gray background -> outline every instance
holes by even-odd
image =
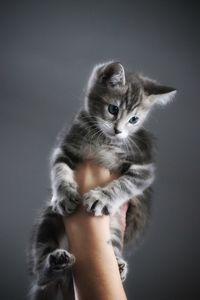
[[[126,285],[128,299],[149,300],[200,299],[199,275],[200,269],[200,243],[199,238],[200,228],[199,211],[200,207],[199,190],[199,111],[200,107],[199,90],[199,8],[196,2],[168,1],[117,1],[62,1],[0,1],[0,148],[1,188],[0,195],[1,207],[0,211],[1,245],[0,282],[1,287],[0,298],[4,300],[21,300],[26,298],[28,282],[25,261],[25,248],[31,227],[37,211],[48,197],[49,191],[48,158],[58,132],[65,122],[69,122],[83,101],[84,88],[93,65],[96,63],[113,59],[120,61],[131,70],[140,71],[167,84],[177,87],[178,94],[174,102],[164,109],[157,109],[146,126],[151,128],[158,139],[158,150],[157,161],[158,175],[156,180],[152,221],[144,244],[130,260],[130,273]]]

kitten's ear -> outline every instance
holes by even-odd
[[[175,97],[177,90],[174,88],[167,86],[162,85],[153,80],[150,79],[145,77],[140,77],[142,80],[143,85],[144,89],[145,92],[148,97],[147,98],[150,104],[156,104],[165,105],[169,102]]]
[[[89,90],[98,83],[99,84],[107,86],[112,86],[112,87],[125,85],[125,72],[123,67],[120,63],[116,62],[110,62],[101,64],[95,66],[89,79],[88,86],[88,90]]]
[[[99,72],[98,77],[101,83],[110,85],[114,87],[114,86],[121,85],[125,85],[125,72],[123,66],[118,62],[112,62],[104,65],[99,69]]]

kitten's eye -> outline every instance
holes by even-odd
[[[132,117],[129,121],[129,123],[133,124],[138,123],[136,122],[140,119],[136,116]]]
[[[118,114],[119,110],[118,106],[110,104],[109,103],[108,110],[111,114],[116,115]]]

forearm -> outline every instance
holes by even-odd
[[[76,262],[73,271],[76,288],[78,295],[78,299],[85,300],[90,299],[105,300],[125,300],[126,298],[121,281],[117,263],[112,246],[108,242],[110,239],[109,220],[109,216],[98,217],[94,217],[85,212],[85,208],[81,207],[76,213],[65,219],[65,225],[69,241],[70,251],[76,256]],[[104,186],[115,177],[111,178],[110,173],[102,168],[95,167],[87,164],[78,170],[76,178],[79,185],[79,190],[81,194],[98,185]]]
[[[76,262],[73,271],[76,289],[78,293],[78,299],[85,300],[89,299],[104,300],[121,300],[126,299],[121,280],[117,263],[112,246],[108,241],[110,240],[109,223],[109,217],[105,216],[98,218],[90,216],[85,212],[84,208],[80,208],[76,214],[65,221],[67,234],[69,239],[70,251],[76,256]]]

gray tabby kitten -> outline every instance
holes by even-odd
[[[161,85],[154,81],[136,74],[126,72],[121,64],[117,62],[109,62],[95,66],[89,80],[85,100],[85,105],[76,117],[69,131],[63,131],[59,138],[58,144],[54,150],[51,159],[52,199],[41,215],[33,231],[30,255],[31,269],[34,280],[31,292],[31,299],[54,299],[59,287],[63,292],[66,288],[71,286],[71,267],[75,261],[74,256],[67,251],[67,241],[62,220],[62,216],[73,213],[82,201],[87,211],[95,216],[106,214],[110,215],[111,240],[118,263],[122,281],[127,277],[127,264],[122,255],[122,245],[133,239],[136,240],[146,225],[149,213],[151,188],[154,179],[153,140],[151,135],[143,128],[143,123],[155,104],[166,105],[174,96],[177,90]],[[92,160],[120,176],[105,187],[98,187],[88,192],[81,198],[77,190],[77,186],[73,174],[78,165],[85,160]],[[122,241],[122,235],[120,226],[119,209],[125,202],[129,203],[126,220],[126,227],[124,241]]]

